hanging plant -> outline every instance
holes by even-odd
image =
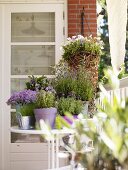
[[[89,67],[97,62],[97,59],[99,62],[99,58],[101,54],[101,50],[102,44],[100,40],[99,40],[95,37],[93,38],[92,36],[86,37],[84,37],[80,35],[76,36],[72,36],[72,38],[68,38],[68,39],[67,43],[63,46],[62,47],[63,51],[63,55],[62,55],[65,61],[67,61],[69,64],[70,65],[76,66],[84,63],[85,62],[87,63],[86,67]]]

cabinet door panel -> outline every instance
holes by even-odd
[[[55,46],[53,45],[26,45],[28,46],[22,45],[13,45],[11,48],[11,74],[14,75],[40,75],[44,74],[46,75],[50,75],[52,74],[52,70],[51,66],[55,65]]]
[[[54,42],[55,40],[55,13],[53,12],[45,12],[43,13],[39,12],[37,13],[12,13],[11,16],[11,41],[14,42]]]

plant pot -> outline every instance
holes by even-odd
[[[17,112],[16,115],[17,120],[19,128],[23,130],[28,130],[36,128],[35,127],[35,117],[33,116],[22,116],[20,112]]]
[[[35,119],[36,117],[36,121],[39,125],[39,123],[42,118],[45,122],[46,123],[53,129],[55,124],[55,120],[57,112],[57,109],[53,107],[49,108],[46,108],[34,109]]]
[[[85,101],[84,104],[83,108],[82,113],[83,114],[87,115],[88,113],[88,111],[89,101]]]

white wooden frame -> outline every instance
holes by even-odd
[[[2,37],[0,40],[0,61],[1,65],[0,70],[0,75],[2,82],[0,85],[0,100],[3,102],[0,102],[0,112],[1,110],[0,119],[0,170],[10,170],[10,164],[9,166],[11,146],[10,139],[10,134],[9,130],[10,126],[10,108],[6,103],[7,100],[10,95],[10,82],[11,76],[10,78],[11,72],[10,74],[11,67],[10,69],[11,57],[11,48],[10,50],[11,41],[10,43],[11,38],[10,29],[9,25],[11,25],[11,12],[56,12],[55,18],[55,22],[57,22],[55,25],[55,34],[58,35],[55,40],[56,44],[56,49],[55,53],[58,54],[55,58],[55,62],[56,64],[59,60],[60,55],[61,57],[60,46],[61,44],[63,39],[67,36],[66,33],[64,38],[63,34],[63,30],[64,22],[68,21],[67,20],[63,21],[63,12],[64,8],[65,10],[67,9],[66,5],[63,4],[63,1],[57,0],[59,1],[52,0],[53,4],[49,4],[50,1],[43,1],[43,5],[40,1],[40,4],[37,4],[38,2],[35,5],[34,1],[30,4],[22,4],[21,1],[17,4],[9,4],[12,2],[3,1],[8,3],[6,4],[0,4],[0,23],[1,23],[0,30],[0,37]],[[0,3],[4,2],[0,1]],[[62,25],[59,24],[62,23]],[[25,76],[20,76],[23,77]],[[14,143],[13,146],[15,145]]]

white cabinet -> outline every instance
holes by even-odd
[[[1,115],[0,126],[2,126],[2,139],[0,142],[1,146],[3,146],[3,161],[2,170],[19,170],[23,169],[38,170],[42,170],[47,168],[47,153],[43,151],[46,149],[47,145],[40,143],[15,143],[18,141],[18,137],[14,138],[9,129],[12,123],[13,124],[12,120],[16,111],[8,106],[7,107],[6,101],[10,96],[12,92],[20,90],[24,88],[24,83],[27,79],[28,75],[45,75],[52,76],[51,66],[56,64],[60,60],[61,54],[60,47],[64,41],[65,38],[63,34],[64,20],[63,13],[64,7],[64,3],[58,1],[58,3],[42,3],[36,4],[30,3],[22,4],[8,4],[10,3],[0,5],[0,70],[0,75],[1,79],[0,90],[0,97]],[[0,152],[2,149],[0,146]],[[1,144],[3,140],[3,145]]]

